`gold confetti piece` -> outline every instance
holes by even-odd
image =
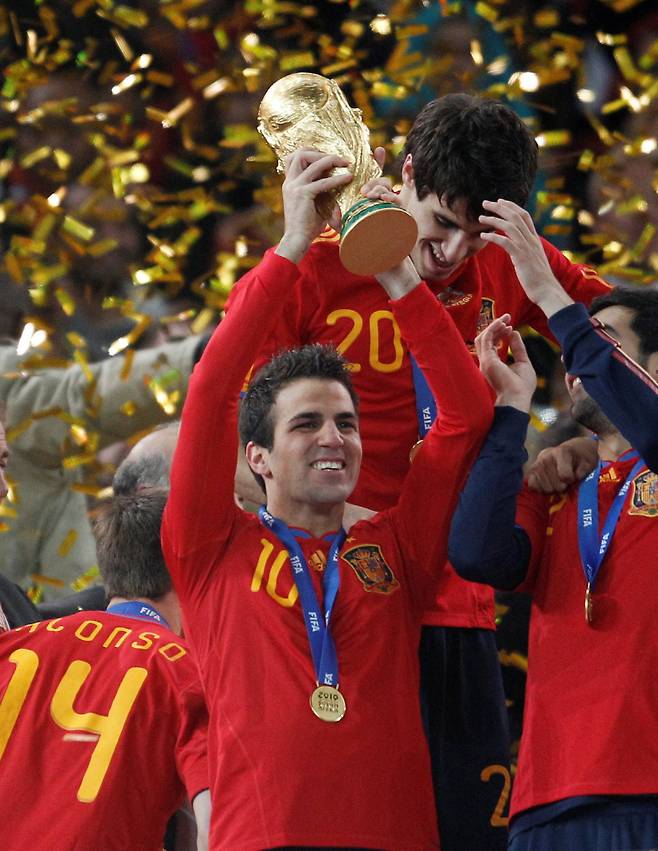
[[[566,193],[552,192],[544,190],[539,190],[536,194],[538,202],[543,205],[570,205],[573,201],[572,196]]]
[[[112,238],[108,238],[89,245],[86,253],[93,257],[100,257],[115,249],[118,245],[118,241]]]
[[[496,22],[499,16],[499,12],[490,5],[481,1],[475,3],[475,13],[492,24]]]
[[[335,75],[348,69],[357,67],[357,59],[352,59],[346,61],[334,63],[330,65],[324,66],[321,69],[321,74],[325,76]]]
[[[396,38],[400,40],[407,39],[428,33],[429,29],[427,25],[419,24],[415,24],[402,27],[398,27],[395,32]]]
[[[605,33],[601,31],[596,31],[596,38],[599,43],[603,45],[610,46],[623,45],[628,43],[627,35],[623,33],[617,34],[613,34]]]
[[[217,26],[213,31],[213,35],[217,44],[222,51],[229,49],[230,43],[229,38],[225,30],[221,26]]]
[[[619,47],[613,50],[613,56],[620,70],[625,78],[630,81],[635,81],[639,83],[650,83],[651,79],[637,70],[635,66],[630,52],[627,47]]]
[[[30,579],[34,582],[47,585],[54,587],[61,588],[65,587],[65,582],[58,578],[51,576],[38,573],[34,573],[30,575]],[[43,591],[38,589],[37,593],[38,597],[31,597],[34,603],[41,601],[43,597]]]
[[[575,215],[575,211],[573,207],[564,205],[558,205],[551,211],[551,219],[558,221],[572,221]]]
[[[43,146],[36,149],[27,154],[20,159],[20,164],[23,168],[28,169],[45,159],[51,155],[51,148],[48,146]]]
[[[50,266],[42,265],[32,275],[32,282],[37,285],[37,289],[32,289],[29,291],[36,306],[45,306],[47,302],[48,296],[46,285],[57,279],[65,276],[69,272],[68,265],[63,263]]]
[[[539,147],[555,147],[570,144],[572,138],[570,130],[555,130],[541,133],[536,136],[536,142]]]
[[[122,351],[129,346],[134,344],[144,332],[151,322],[151,316],[142,315],[137,321],[135,325],[128,334],[115,340],[108,349],[108,353],[111,357]]]
[[[55,292],[55,296],[60,304],[64,313],[68,316],[73,316],[76,310],[76,305],[74,300],[70,293],[61,288],[56,288]]]
[[[131,400],[127,400],[124,404],[120,406],[120,411],[125,415],[129,417],[133,416],[137,410],[137,405]]]
[[[204,99],[209,100],[229,90],[232,85],[230,78],[226,77],[222,77],[213,81],[204,88],[202,92]]]
[[[479,66],[483,65],[484,59],[482,51],[480,42],[474,38],[470,43],[470,54],[472,58],[474,63]]]
[[[636,194],[621,203],[616,205],[616,211],[621,214],[632,213],[643,213],[647,212],[648,206],[647,200],[640,195]]]
[[[647,71],[653,67],[658,59],[658,40],[654,40],[638,61],[638,66]]]
[[[81,335],[73,331],[69,331],[71,332],[67,332],[66,337],[67,341],[73,346],[77,348],[86,348],[87,342]]]
[[[146,78],[149,82],[166,87],[170,87],[174,84],[174,79],[173,75],[163,72],[155,70],[151,70],[146,74]]]
[[[580,225],[587,227],[593,227],[595,223],[595,220],[592,214],[588,211],[584,210],[580,210],[578,213],[577,219]],[[583,241],[584,237],[580,239]]]
[[[130,72],[124,78],[114,85],[111,89],[112,94],[117,95],[131,88],[139,83],[144,79],[141,73]]]
[[[62,228],[72,235],[86,242],[90,241],[95,236],[95,229],[92,227],[81,222],[70,215],[66,215],[63,221]]]
[[[558,32],[553,32],[550,37],[551,41],[569,51],[578,52],[582,51],[585,45],[584,39]]]
[[[0,504],[0,516],[11,518],[15,518],[17,515],[17,510],[11,506],[4,504]]]
[[[533,19],[535,25],[539,28],[546,29],[554,27],[558,25],[560,21],[558,10],[545,8],[534,14]]]
[[[390,35],[392,31],[392,26],[390,18],[385,14],[379,13],[370,21],[369,26],[372,32],[382,36]]]
[[[95,460],[95,452],[86,452],[81,454],[65,456],[62,461],[63,467],[68,470],[76,469],[81,466],[84,466],[91,463]]]
[[[110,31],[113,38],[124,59],[129,62],[134,58],[134,52],[123,34],[118,30],[111,27]]]
[[[57,552],[60,557],[65,557],[71,550],[75,544],[79,533],[74,529],[70,529],[60,544]]]
[[[88,358],[80,349],[76,349],[73,356],[74,360],[81,368],[88,382],[94,382],[95,378],[93,373],[88,364]]]
[[[282,72],[290,72],[303,67],[314,66],[316,62],[314,55],[309,51],[305,52],[289,53],[282,55],[279,61],[279,67]]]
[[[656,228],[652,223],[647,223],[644,227],[640,236],[633,247],[630,250],[631,257],[635,262],[641,259],[652,240],[656,232]]]
[[[97,565],[94,565],[71,583],[70,587],[75,591],[82,591],[94,584],[100,576],[100,573]],[[111,493],[111,489],[107,488],[97,494],[97,499],[107,498]],[[109,490],[110,494],[107,493]]]
[[[544,227],[543,230],[544,233],[549,236],[567,236],[571,234],[571,226],[565,225],[549,224]]]
[[[182,117],[192,110],[194,103],[192,97],[186,98],[170,111],[166,113],[166,118],[162,123],[163,127],[170,128],[175,126]]]
[[[119,377],[121,381],[126,381],[130,376],[132,369],[135,353],[135,349],[130,349],[125,352],[124,359],[120,373]]]
[[[216,313],[213,309],[206,307],[201,310],[191,324],[191,330],[193,334],[200,334],[214,322]]]
[[[36,225],[32,232],[34,237],[38,241],[46,241],[51,233],[57,221],[57,217],[51,213],[44,216]]]
[[[144,12],[137,9],[121,5],[112,5],[107,9],[101,9],[97,10],[97,14],[101,17],[115,23],[120,26],[133,26],[137,28],[145,28],[149,21],[148,15]]]

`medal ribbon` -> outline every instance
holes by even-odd
[[[599,480],[603,465],[600,460],[595,469],[580,483],[578,497],[578,540],[581,562],[587,583],[592,588],[611,542],[629,489],[633,479],[645,464],[635,451],[621,458],[625,460],[638,459],[613,500],[604,522],[602,533],[599,540],[598,492]]]
[[[330,619],[340,584],[338,555],[347,535],[343,528],[337,533],[332,542],[323,574],[324,616],[322,614],[308,566],[300,544],[286,523],[274,517],[261,505],[258,514],[262,524],[273,531],[288,551],[294,580],[298,590],[316,675],[317,683],[338,688],[338,661],[334,642],[330,629]]]
[[[168,628],[170,628],[165,619],[154,609],[140,601],[128,601],[130,602],[118,603],[109,607],[105,611],[115,614],[122,614],[130,617],[147,620],[152,620],[157,622]]]
[[[412,368],[412,373],[415,395],[419,437],[422,439],[426,436],[437,416],[438,411],[436,402],[425,377],[414,357],[410,353],[410,357]]]

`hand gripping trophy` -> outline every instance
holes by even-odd
[[[277,171],[283,172],[285,157],[304,147],[342,156],[351,161],[352,182],[333,193],[322,196],[315,202],[319,213],[328,219],[337,203],[342,215],[340,238],[340,258],[347,270],[357,275],[374,275],[388,270],[399,264],[410,252],[417,239],[416,221],[403,209],[394,203],[366,198],[359,193],[364,183],[381,175],[381,170],[371,153],[368,129],[361,119],[361,111],[350,107],[343,93],[335,81],[312,73],[300,72],[283,77],[269,88],[260,104],[258,129],[278,157]]]

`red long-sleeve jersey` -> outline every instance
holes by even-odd
[[[303,617],[287,553],[274,534],[233,504],[238,394],[246,372],[269,329],[293,306],[299,267],[272,253],[261,263],[239,308],[230,311],[215,333],[192,377],[171,475],[171,491],[163,522],[163,548],[184,610],[188,635],[198,657],[211,717],[209,753],[212,801],[211,847],[223,851],[252,851],[284,845],[355,846],[402,851],[427,851],[438,846],[429,761],[419,713],[417,648],[423,609],[431,599],[445,559],[450,516],[465,475],[491,419],[490,393],[449,317],[424,285],[387,307],[437,395],[441,411],[409,473],[396,506],[352,527],[339,556],[340,589],[331,617],[340,670],[340,687],[348,706],[344,720],[329,725],[313,715],[308,699],[316,684]],[[301,540],[318,596],[322,600],[321,576],[330,543],[310,537]]]
[[[162,625],[100,611],[85,612],[17,628],[0,636],[0,828],[3,851],[24,851],[30,847],[60,851],[160,851],[167,822],[187,792],[190,799],[209,785],[206,757],[207,714],[196,667],[183,640]]]

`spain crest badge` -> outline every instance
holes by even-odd
[[[389,594],[399,587],[399,583],[384,558],[380,547],[375,544],[361,544],[342,553],[341,557],[349,563],[366,590],[382,594]]]
[[[658,474],[648,470],[636,477],[633,481],[633,485],[628,514],[632,515],[641,515],[651,517],[658,516]]]

